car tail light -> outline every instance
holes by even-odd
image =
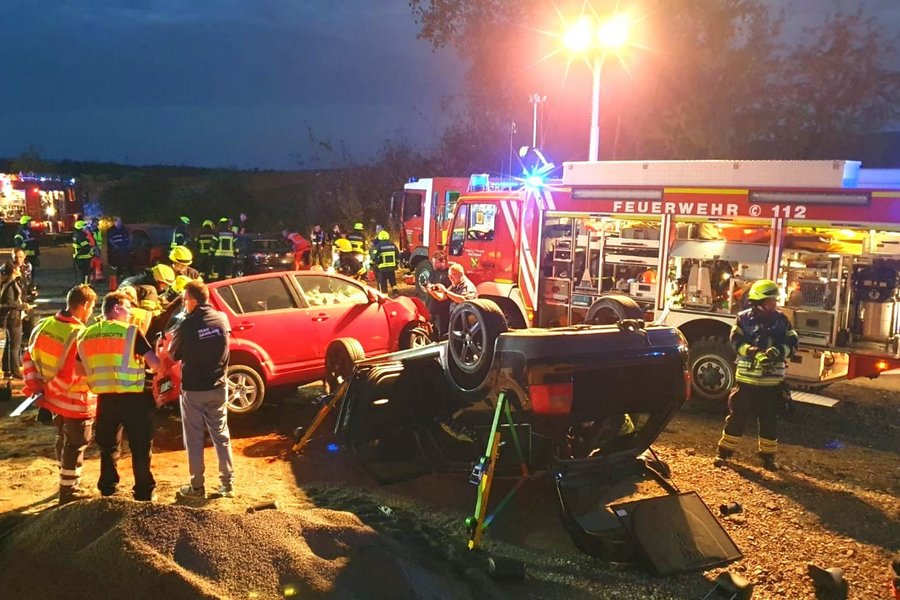
[[[573,386],[572,382],[561,383],[539,384],[531,385],[529,390],[531,398],[533,412],[537,414],[567,414],[571,412],[573,396]]]
[[[251,254],[251,257],[255,260],[261,260],[267,257],[265,253],[257,252]]]

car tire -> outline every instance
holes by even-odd
[[[339,338],[332,341],[327,347],[325,357],[325,384],[327,393],[336,393],[341,384],[350,378],[355,368],[355,362],[365,358],[365,353],[360,343],[355,338]]]
[[[414,348],[422,347],[433,343],[430,334],[425,328],[420,326],[416,323],[409,323],[401,332],[399,342],[399,349],[404,350]]]
[[[241,364],[232,364],[227,367],[226,375],[227,385],[226,405],[229,413],[239,415],[247,414],[256,411],[262,403],[266,394],[265,382],[257,370],[250,366]]]
[[[598,298],[590,307],[584,320],[589,323],[602,325],[613,324],[626,319],[644,319],[643,311],[635,301],[627,296],[619,294],[613,294]]]
[[[428,294],[425,289],[425,286],[429,281],[434,270],[432,263],[428,259],[423,259],[416,265],[415,272],[415,280],[416,290],[419,295],[427,298]]]
[[[507,321],[500,307],[492,300],[476,299],[464,302],[456,306],[451,313],[448,326],[448,345],[446,353],[446,371],[450,380],[461,392],[472,393],[480,392],[486,386],[493,362],[495,342],[498,336],[508,330]]]
[[[689,361],[693,394],[698,398],[724,404],[736,382],[735,375],[735,366],[736,354],[726,340],[720,337],[704,337],[689,345]]]

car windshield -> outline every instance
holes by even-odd
[[[286,243],[281,240],[270,238],[263,239],[256,239],[252,241],[252,249],[256,252],[287,252],[289,249]]]

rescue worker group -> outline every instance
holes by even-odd
[[[217,232],[211,220],[204,221],[195,246],[199,256],[195,264],[187,216],[173,232],[168,264],[160,263],[140,273],[123,277],[102,300],[102,317],[89,325],[98,295],[86,281],[92,269],[78,262],[97,259],[99,230],[84,222],[77,222],[72,251],[79,271],[86,277],[68,292],[65,309],[34,326],[23,359],[25,392],[37,397],[37,405],[52,414],[57,428],[56,452],[60,467],[58,502],[62,504],[91,495],[80,486],[83,457],[94,430],[102,461],[97,487],[102,495],[116,494],[119,478],[116,468],[122,429],[131,441],[135,501],[153,500],[155,483],[150,469],[153,400],[143,394],[147,367],[157,369],[159,359],[144,335],[152,319],[175,295],[183,298],[190,331],[178,337],[185,382],[202,381],[193,391],[183,384],[181,404],[183,423],[192,481],[175,496],[190,498],[203,495],[203,427],[208,427],[219,457],[220,494],[233,496],[233,473],[225,404],[225,371],[228,359],[226,320],[207,304],[208,292],[202,278],[228,278],[235,256],[235,237],[246,232],[246,218],[242,215],[243,229],[222,218]],[[779,288],[772,280],[758,280],[749,291],[750,307],[737,314],[729,339],[737,355],[736,381],[714,463],[721,466],[737,452],[746,426],[755,420],[758,430],[758,454],[765,469],[777,470],[777,418],[789,409],[790,393],[785,383],[786,362],[797,350],[798,338],[788,318],[777,308]],[[297,253],[309,254],[309,269],[332,268],[351,277],[365,278],[366,244],[363,225],[359,222],[345,235],[337,225],[329,235],[316,225],[308,241],[287,230],[282,234]],[[378,229],[371,254],[379,287],[384,291],[395,288],[398,251],[385,230]],[[108,256],[115,275],[126,275],[122,254],[129,234],[119,218],[107,231]],[[33,270],[39,266],[39,252],[26,233],[16,237],[14,253],[23,254]],[[190,365],[198,348],[197,332],[203,331],[201,343],[215,327],[221,329],[221,335],[212,337],[217,349],[196,353],[203,358]],[[198,407],[190,404],[190,395],[204,394]]]

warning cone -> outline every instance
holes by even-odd
[[[117,275],[113,273],[113,274],[110,275],[109,280],[109,290],[110,292],[115,291],[118,287],[118,282]]]

